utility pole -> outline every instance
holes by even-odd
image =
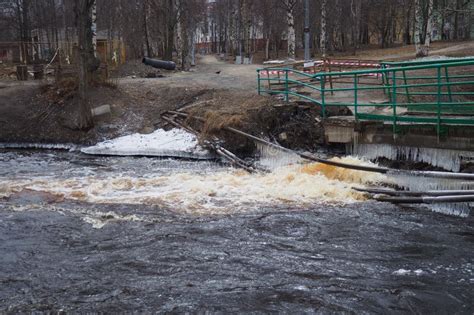
[[[243,64],[243,54],[242,35],[242,5],[241,0],[239,0],[238,3],[238,35],[239,49],[240,63],[238,64]]]
[[[309,61],[311,57],[310,54],[310,27],[309,8],[309,0],[305,0],[305,9],[304,7],[305,13],[305,18],[304,37],[304,42],[305,40],[304,46],[305,50],[304,53],[304,57],[305,61]]]

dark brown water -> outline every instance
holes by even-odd
[[[304,206],[272,205],[248,205],[248,211],[203,214],[187,213],[165,206],[147,204],[94,203],[64,199],[46,192],[22,191],[0,201],[0,312],[96,311],[110,313],[122,312],[221,313],[364,313],[452,313],[472,314],[474,310],[474,227],[472,217],[462,218],[434,213],[422,208],[403,208],[376,202],[324,203]],[[117,173],[140,177],[153,172],[167,174],[184,170],[211,174],[223,166],[180,161],[142,159],[88,158],[69,153],[51,153],[12,152],[0,154],[0,179],[12,178],[91,176],[107,177]],[[176,209],[182,209],[182,204],[176,204]]]

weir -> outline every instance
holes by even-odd
[[[474,58],[451,59],[399,62],[381,62],[372,69],[340,71],[334,72],[325,68],[314,74],[307,71],[286,67],[257,69],[259,94],[282,95],[286,101],[303,101],[321,109],[327,144],[346,144],[347,153],[352,153],[372,159],[383,157],[391,159],[403,159],[419,162],[423,162],[452,171],[459,171],[463,163],[470,163],[474,157]],[[353,114],[348,116],[330,116],[331,108],[349,108]]]

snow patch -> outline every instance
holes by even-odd
[[[427,61],[446,60],[455,60],[460,59],[458,60],[463,61],[463,59],[470,59],[474,58],[474,56],[457,57],[453,57],[436,55],[432,55],[432,56],[423,57],[410,60],[411,61]]]
[[[283,60],[271,60],[263,62],[264,66],[265,65],[271,64],[269,65],[276,64],[283,64],[287,61]]]
[[[167,131],[159,129],[150,134],[133,134],[125,136],[99,143],[94,146],[81,149],[82,153],[94,155],[108,155],[131,156],[147,156],[170,157],[177,157],[199,159],[210,159],[214,157],[208,150],[199,145],[198,140],[196,136],[180,129],[174,129]]]

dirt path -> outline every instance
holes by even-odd
[[[199,58],[197,66],[193,67],[190,72],[184,72],[168,73],[164,72],[165,78],[123,78],[118,80],[120,86],[126,89],[130,86],[140,86],[144,89],[157,86],[192,88],[220,89],[256,90],[256,69],[260,67],[259,65],[238,65],[227,63],[218,59],[213,55],[206,55]]]
[[[355,57],[363,59],[392,60],[405,59],[415,59],[415,49],[414,45],[408,45],[394,48],[371,50],[365,50],[359,51]],[[436,42],[432,44],[430,56],[441,56],[458,57],[474,55],[474,41],[467,42]]]
[[[96,120],[96,127],[87,133],[69,129],[68,117],[72,117],[77,104],[69,100],[61,104],[56,104],[46,101],[40,97],[40,83],[32,81],[22,83],[15,81],[0,81],[0,142],[59,142],[90,143],[135,132],[147,133],[163,126],[161,114],[167,110],[180,108],[190,104],[201,103],[218,111],[244,114],[254,105],[246,104],[247,108],[241,104],[259,102],[256,90],[256,70],[262,65],[237,65],[220,60],[214,55],[199,56],[197,67],[193,67],[190,72],[162,72],[163,78],[138,78],[132,75],[134,71],[151,72],[156,69],[132,62],[126,65],[131,72],[127,77],[114,79],[118,88],[97,87],[90,90],[90,100],[92,107],[110,105],[112,111],[110,115]],[[396,49],[360,51],[360,57],[392,59],[413,56],[413,49],[409,45]],[[432,55],[457,55],[467,51],[474,51],[474,42],[464,42],[460,43],[433,43]]]

